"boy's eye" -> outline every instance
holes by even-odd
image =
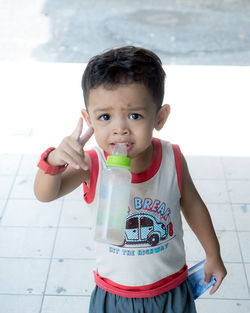
[[[104,114],[100,116],[99,119],[105,121],[106,121],[110,119],[110,115],[108,114]]]
[[[133,113],[129,115],[129,118],[133,120],[136,120],[141,118],[143,117],[139,114],[137,113]]]

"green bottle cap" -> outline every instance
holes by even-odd
[[[115,155],[111,155],[107,157],[107,158],[106,166],[112,166],[123,167],[130,168],[130,158],[125,156]]]
[[[127,147],[126,143],[116,143],[113,148],[112,155],[108,156],[106,164],[106,166],[113,166],[130,168],[130,159],[131,158],[127,157]]]

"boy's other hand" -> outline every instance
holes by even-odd
[[[211,289],[209,293],[211,295],[215,293],[221,284],[227,273],[226,269],[220,256],[213,258],[211,258],[207,257],[204,266],[205,276],[204,283],[206,284],[210,282],[212,274],[215,277],[216,281],[216,282]]]
[[[86,171],[88,170],[88,166],[85,160],[84,146],[93,134],[94,132],[93,128],[91,127],[81,136],[83,128],[83,120],[84,119],[80,118],[77,125],[75,129],[71,135],[64,138],[60,144],[57,149],[53,150],[49,155],[47,161],[53,166],[57,166],[67,164],[77,169],[81,168]]]

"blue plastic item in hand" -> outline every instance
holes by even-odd
[[[188,270],[188,281],[194,297],[194,299],[196,299],[214,284],[216,281],[214,277],[215,276],[212,276],[210,282],[207,284],[204,283],[205,274],[204,271],[204,266],[205,260],[204,260],[199,263],[195,265]]]

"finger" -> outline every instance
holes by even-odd
[[[86,163],[84,158],[84,154],[80,155],[73,149],[69,147],[68,148],[67,150],[63,152],[63,158],[66,163],[71,166],[75,168],[75,169],[79,169],[82,168],[83,170],[87,170],[88,168],[87,164]]]
[[[84,119],[80,118],[76,127],[71,136],[72,137],[77,140],[80,138],[82,132],[83,126],[83,120]]]
[[[79,141],[78,139],[78,141],[74,139],[72,141],[72,137],[71,140],[68,141],[68,148],[72,150],[69,150],[74,153],[76,153],[81,156],[83,156],[84,155],[83,146]]]
[[[88,166],[86,162],[85,161],[85,154],[83,149],[83,145],[76,141],[72,141],[74,142],[71,142],[69,147],[70,149],[69,155],[71,155],[73,159],[74,159],[76,163],[77,161],[77,165],[76,169],[79,169],[80,167],[84,170],[88,170]]]
[[[216,282],[211,289],[209,293],[210,293],[210,295],[214,294],[220,286],[222,281],[223,280],[217,280]]]
[[[207,284],[210,282],[212,275],[208,273],[205,273],[204,283]]]
[[[93,135],[94,131],[95,130],[91,127],[89,127],[86,132],[82,135],[80,139],[80,143],[84,146],[91,137]]]
[[[215,283],[211,289],[209,293],[212,295],[213,294],[217,291],[221,284],[225,276],[225,274],[223,275],[219,275],[215,276],[216,283],[215,281]]]
[[[80,169],[80,167],[79,163],[72,155],[67,153],[67,152],[64,151],[62,154],[62,159],[63,157],[64,162],[72,167],[77,168],[75,169]]]

